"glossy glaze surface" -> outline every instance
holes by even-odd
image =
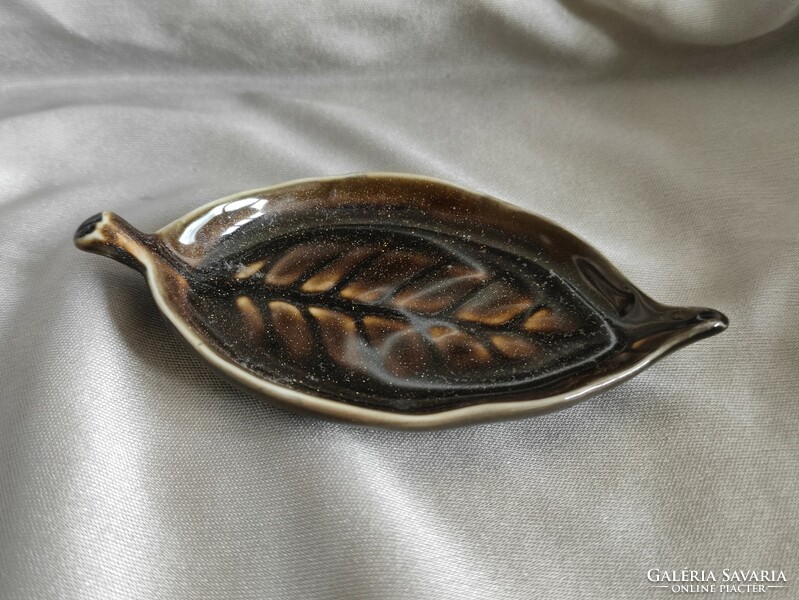
[[[435,180],[397,175],[365,175],[297,182],[223,199],[195,211],[152,235],[142,234],[109,212],[86,221],[75,236],[78,247],[113,257],[144,272],[163,312],[193,347],[227,377],[248,390],[302,410],[360,422],[405,426],[434,426],[533,413],[563,406],[624,380],[660,356],[684,344],[725,329],[727,318],[712,309],[666,307],[652,300],[626,280],[596,250],[552,222],[492,198]]]

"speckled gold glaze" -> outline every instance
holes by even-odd
[[[412,176],[377,174],[301,181],[228,197],[197,210],[154,234],[141,234],[113,213],[103,213],[85,222],[76,233],[76,244],[83,249],[110,256],[144,272],[161,310],[192,347],[218,371],[242,388],[296,409],[354,422],[412,428],[435,427],[532,414],[564,406],[623,381],[673,349],[725,329],[728,320],[715,310],[661,306],[633,286],[592,247],[548,220],[502,202],[441,181]]]

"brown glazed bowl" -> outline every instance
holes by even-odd
[[[729,321],[713,309],[661,305],[636,288],[594,248],[551,221],[491,197],[431,178],[394,174],[368,174],[297,181],[227,197],[196,210],[151,235],[138,231],[112,212],[101,213],[83,222],[74,237],[78,248],[111,257],[142,272],[161,312],[193,349],[214,369],[243,390],[295,410],[355,423],[413,429],[441,427],[531,415],[562,408],[617,385],[677,348],[725,330]]]

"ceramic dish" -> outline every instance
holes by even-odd
[[[409,428],[431,428],[530,415],[565,407],[621,383],[673,350],[726,329],[727,317],[712,309],[665,306],[649,298],[626,279],[593,247],[549,220],[479,193],[435,179],[398,174],[370,174],[297,181],[223,198],[194,211],[151,235],[140,232],[113,213],[103,212],[82,223],[74,241],[83,250],[109,256],[144,273],[158,307],[184,340],[213,368],[242,389],[295,410],[362,424]]]

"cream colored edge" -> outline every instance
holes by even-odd
[[[145,266],[148,285],[160,310],[199,354],[213,366],[248,389],[302,410],[322,414],[335,419],[362,424],[407,429],[431,429],[477,422],[515,418],[551,411],[558,407],[565,407],[621,383],[649,365],[676,345],[710,327],[706,322],[699,324],[626,369],[602,378],[592,384],[567,393],[545,398],[474,405],[421,415],[394,413],[352,405],[307,394],[264,380],[230,362],[203,341],[165,301],[156,276],[156,266],[149,254],[136,248],[135,257]],[[336,180],[359,176],[378,177],[399,177],[417,180],[422,179],[458,188],[473,194],[472,190],[436,178],[392,173],[365,173],[340,176],[299,179],[271,187],[248,190],[213,201],[193,211],[158,230],[158,234],[166,233],[217,205],[250,195],[279,189],[302,183]],[[499,199],[495,200],[518,210],[524,210],[517,206]],[[556,223],[537,215],[559,227]]]
[[[252,195],[256,195],[266,192],[270,192],[300,184],[316,182],[326,182],[359,177],[380,178],[399,178],[403,179],[428,181],[464,191],[470,194],[485,197],[518,211],[529,213],[561,229],[565,228],[549,218],[532,211],[496,197],[487,194],[483,194],[464,186],[433,177],[403,173],[383,172],[363,172],[343,175],[319,177],[302,178],[263,188],[255,188],[234,194],[209,202],[177,219],[156,231],[160,235],[167,233],[213,208],[221,204],[234,201]],[[585,239],[571,231],[566,230],[571,235],[593,248]]]

